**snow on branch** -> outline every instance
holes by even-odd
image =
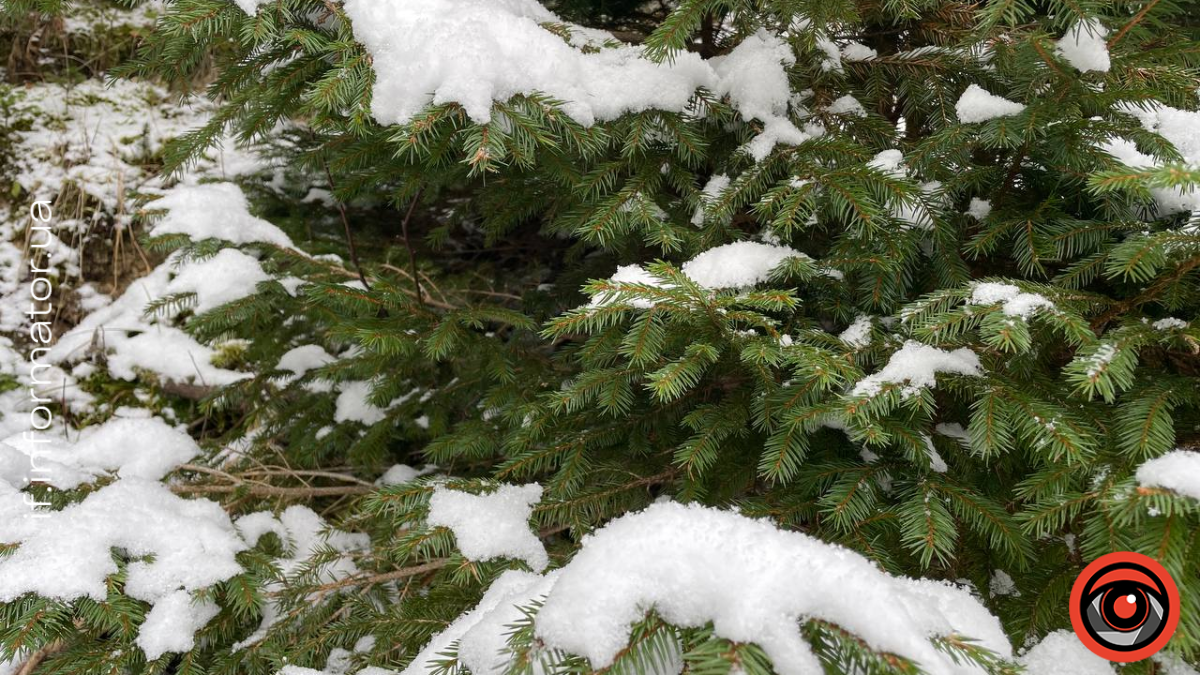
[[[953,351],[948,351],[910,340],[899,350],[892,355],[888,363],[882,370],[858,382],[850,392],[852,396],[873,396],[882,391],[885,386],[891,384],[902,385],[902,391],[905,397],[915,395],[920,389],[935,387],[938,373],[948,373],[969,376],[982,376],[982,369],[978,356],[968,348],[960,348]]]
[[[431,641],[405,671],[406,675],[423,673],[457,641],[459,658],[473,672],[500,672],[509,666],[505,637],[522,617],[519,607],[542,603],[534,620],[534,633],[543,647],[586,657],[594,670],[609,667],[630,642],[632,627],[650,610],[677,628],[700,627],[710,624],[720,638],[760,645],[782,675],[821,672],[822,666],[802,635],[798,619],[816,619],[838,625],[876,650],[915,660],[931,673],[973,673],[930,642],[938,637],[965,636],[1002,658],[1011,658],[1011,649],[998,622],[971,593],[946,583],[889,576],[855,552],[728,511],[695,505],[658,503],[641,512],[618,518],[584,540],[582,548],[566,566],[543,576],[510,570],[499,578],[476,607]]]

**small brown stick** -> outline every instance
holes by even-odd
[[[1151,0],[1125,25],[1108,41],[1107,47],[1111,49],[1115,45],[1135,26],[1142,21],[1147,14],[1161,0]]]
[[[29,656],[16,672],[16,675],[31,675],[46,658],[61,651],[65,648],[65,643],[61,640],[56,640],[43,648],[38,650]]]
[[[440,569],[449,563],[449,559],[442,558],[418,565],[402,568],[388,572],[374,575],[347,577],[338,581],[326,584],[313,589],[315,593],[322,593],[347,587],[373,585],[389,581],[417,576]]]
[[[173,493],[199,495],[206,494],[232,494],[243,491],[254,497],[272,497],[302,499],[309,498],[368,494],[377,488],[373,486],[355,485],[328,487],[281,487],[268,485],[239,483],[232,485],[190,485],[186,484],[171,486]]]
[[[412,279],[415,287],[417,300],[418,304],[424,304],[423,294],[417,266],[415,253],[410,241],[409,234],[409,224],[423,191],[422,187],[415,194],[401,224],[403,241],[408,252]]]
[[[358,257],[355,243],[344,204],[334,193],[336,189],[335,183],[327,164],[323,162],[324,171],[329,185],[331,196],[339,212],[343,226],[351,261],[355,268],[359,278],[367,291],[372,289],[364,273]]]

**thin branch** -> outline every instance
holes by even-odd
[[[322,163],[330,190],[331,196],[340,214],[348,247],[349,255],[360,280],[368,292],[371,288],[358,258],[356,247],[344,204],[336,195],[336,187],[327,163]]]
[[[171,486],[172,492],[179,494],[201,495],[206,494],[232,494],[245,491],[249,496],[260,497],[275,497],[301,499],[323,497],[367,494],[375,490],[375,486],[357,485],[326,487],[282,487],[260,484],[249,484],[245,482],[231,485],[193,485],[185,484]]]
[[[403,241],[408,253],[411,273],[416,292],[416,297],[418,304],[424,304],[423,293],[418,271],[415,253],[410,241],[409,234],[409,224],[414,213],[416,207],[422,195],[423,187],[414,195],[401,225]]]
[[[350,577],[316,587],[313,592],[322,593],[347,587],[371,585],[422,575],[439,569],[449,564],[449,559],[443,558],[418,565],[402,568],[385,573]]]
[[[1104,325],[1128,312],[1156,299],[1166,290],[1194,269],[1200,266],[1200,255],[1187,260],[1171,273],[1161,278],[1137,296],[1117,304],[1096,319],[1091,322],[1092,331],[1099,331]]]
[[[1115,45],[1135,26],[1143,20],[1146,15],[1161,0],[1151,0],[1126,24],[1108,41],[1107,46],[1110,50]]]
[[[17,671],[15,675],[31,675],[44,660],[48,657],[64,650],[67,644],[60,639],[52,642],[44,648],[38,650],[32,654],[25,661]]]

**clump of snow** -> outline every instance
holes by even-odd
[[[404,402],[420,391],[415,389],[391,401],[386,408],[380,408],[369,401],[372,385],[370,381],[352,381],[339,384],[339,395],[336,401],[335,416],[335,422],[344,422],[351,421],[360,422],[369,426],[377,423],[385,419],[387,411]]]
[[[271,0],[233,0],[242,10],[248,14],[253,15],[255,14],[260,6],[267,4]]]
[[[234,555],[247,548],[220,505],[209,500],[182,500],[159,482],[127,477],[92,493],[81,502],[56,511],[38,511],[38,517],[29,517],[29,498],[5,482],[0,482],[0,542],[19,545],[12,553],[0,559],[0,602],[11,602],[29,593],[65,601],[86,597],[102,602],[108,595],[107,578],[119,570],[111,552],[118,548],[130,561],[127,566],[126,594],[153,606],[147,618],[146,633],[138,642],[151,658],[189,643],[192,633],[215,615],[211,606],[190,604],[191,593],[229,579],[242,571]]]
[[[953,351],[946,351],[911,340],[892,355],[887,365],[877,373],[858,382],[849,393],[853,396],[875,396],[888,384],[903,385],[901,391],[905,397],[915,395],[921,389],[936,386],[936,374],[949,373],[967,376],[980,376],[982,372],[978,356],[968,348],[960,348]]]
[[[903,163],[903,153],[895,149],[890,149],[879,152],[868,164],[869,165],[891,175],[902,177],[908,173]]]
[[[749,144],[748,151],[755,161],[760,161],[768,155],[777,143],[796,145],[819,133],[814,126],[802,132],[786,116],[792,94],[786,69],[797,61],[790,46],[778,36],[761,29],[754,35],[743,40],[728,54],[711,60],[717,79],[715,93],[719,96],[728,96],[745,121],[759,120],[764,123],[763,131]]]
[[[740,241],[713,248],[701,253],[691,260],[683,264],[681,271],[694,282],[708,289],[741,288],[751,287],[768,279],[771,271],[789,257],[806,256],[789,247],[750,241]]]
[[[340,392],[335,404],[335,422],[357,421],[367,425],[372,425],[381,421],[386,417],[386,411],[370,403],[368,399],[371,392],[371,383],[366,381],[343,382],[339,387]]]
[[[410,482],[422,475],[422,471],[410,466],[402,464],[396,464],[391,467],[378,479],[377,484],[384,486],[403,484]]]
[[[542,571],[548,565],[548,556],[538,536],[530,527],[529,520],[535,505],[540,501],[543,490],[540,485],[530,484],[525,486],[501,485],[490,493],[478,495],[438,486],[431,497],[427,524],[437,527],[447,527],[453,531],[460,551],[471,561],[484,561],[499,558],[513,558],[525,561],[535,571]]]
[[[319,670],[292,665],[284,666],[276,675],[397,675],[395,671],[369,666],[356,671],[352,674],[350,670],[354,656],[370,652],[374,647],[376,640],[375,636],[366,636],[357,641],[351,650],[335,648],[330,651],[323,670]]]
[[[172,316],[146,317],[144,310],[149,302],[178,293],[195,292],[200,308],[210,308],[218,302],[242,298],[254,291],[243,284],[248,279],[258,279],[257,262],[240,252],[230,251],[234,254],[203,261],[182,263],[174,254],[147,275],[133,282],[118,299],[85,317],[72,329],[61,336],[46,358],[47,362],[57,364],[80,361],[93,349],[100,348],[107,354],[107,366],[110,374],[120,379],[135,380],[139,370],[151,371],[170,381],[181,382],[195,381],[209,386],[222,386],[253,376],[213,366],[216,350],[200,343],[181,329],[171,324]],[[224,269],[227,263],[241,272],[237,276],[221,277],[186,272],[191,265],[200,265],[214,271]]]
[[[843,60],[852,62],[869,60],[877,57],[877,52],[873,49],[855,41],[849,41],[841,49],[841,56]]]
[[[968,300],[968,304],[977,305],[1002,305],[1002,310],[1005,315],[1015,317],[1027,318],[1040,310],[1054,310],[1055,304],[1040,294],[1022,292],[1016,285],[994,282],[977,282],[972,287],[972,295]]]
[[[961,446],[966,449],[971,449],[971,443],[970,436],[966,429],[959,423],[947,423],[943,422],[935,425],[934,430],[939,434],[954,440]]]
[[[543,576],[528,574],[517,578],[517,572],[508,572],[510,583],[506,584],[508,592],[496,602],[492,610],[478,614],[477,621],[463,632],[459,642],[459,657],[471,673],[494,673],[507,672],[512,660],[504,654],[512,626],[525,618],[522,608],[530,607],[549,593],[559,578],[559,571],[553,571]],[[649,668],[647,673],[679,673],[679,669],[659,669]]]
[[[826,35],[822,34],[817,34],[815,38],[815,47],[824,54],[821,65],[822,70],[829,72],[843,72],[842,57],[841,51],[838,45]]]
[[[713,202],[723,191],[727,189],[731,181],[728,175],[724,174],[714,174],[707,182],[701,191],[699,202],[690,222],[698,227],[704,225],[704,211],[705,207]]]
[[[155,481],[161,479],[171,471],[200,454],[200,449],[191,437],[170,427],[159,418],[141,419],[113,419],[101,425],[85,428],[75,444],[53,436],[27,432],[5,439],[0,445],[0,479],[19,489],[34,481],[42,482],[62,490],[74,489],[110,473],[122,478],[137,478]]]
[[[510,570],[499,577],[476,607],[431,640],[403,674],[422,675],[458,643],[458,658],[473,672],[501,672],[511,664],[502,652],[512,625],[524,616],[518,609],[543,602],[535,617],[535,634],[545,647],[587,657],[592,669],[605,669],[628,644],[633,624],[651,610],[671,624],[683,627],[712,625],[717,635],[730,640],[760,645],[782,675],[822,671],[797,622],[798,617],[818,618],[837,624],[877,649],[915,660],[931,673],[974,673],[934,647],[930,639],[951,634],[968,637],[1005,659],[1012,655],[1000,624],[968,591],[940,582],[892,577],[855,552],[798,533],[781,530],[771,523],[708,507],[660,502],[641,512],[625,515],[585,538],[581,549],[564,568],[542,575]],[[679,672],[678,653],[666,653],[654,672]]]
[[[1018,659],[1028,675],[1116,675],[1111,663],[1089,651],[1071,631],[1061,630],[1049,634],[1039,643]]]
[[[1156,330],[1161,330],[1186,329],[1190,324],[1186,321],[1172,317],[1165,318],[1155,321],[1151,326]]]
[[[501,659],[501,655],[495,652],[486,655],[487,665],[492,667],[477,668],[482,665],[474,653],[480,650],[475,646],[485,641],[486,634],[482,631],[476,631],[474,640],[463,646],[462,641],[465,635],[494,613],[507,613],[516,605],[527,598],[533,588],[540,585],[547,578],[554,578],[558,572],[553,572],[545,577],[525,571],[509,570],[500,575],[492,584],[475,608],[459,617],[440,633],[435,636],[415,657],[401,675],[427,675],[456,643],[471,656],[470,671],[482,673],[502,672],[502,668],[491,666]],[[500,633],[501,637],[510,630],[506,628]]]
[[[933,218],[925,204],[919,200],[909,203],[893,203],[890,208],[892,216],[909,226],[924,229],[931,229],[934,224]],[[869,167],[875,168],[896,178],[906,178],[909,174],[909,169],[904,163],[904,156],[899,150],[890,149],[879,152],[868,164]],[[923,195],[927,197],[937,192],[941,187],[941,183],[937,181],[930,181],[921,184]]]
[[[1024,105],[990,93],[975,84],[970,84],[956,103],[955,110],[960,121],[964,123],[975,123],[1018,114],[1025,109]]]
[[[1019,597],[1021,594],[1011,576],[1003,570],[998,569],[994,571],[989,583],[989,592],[991,596],[1006,596]]]
[[[1110,343],[1101,343],[1087,359],[1088,366],[1087,371],[1087,375],[1090,379],[1094,380],[1102,373],[1107,370],[1108,366],[1117,355],[1118,351],[1114,345]]]
[[[198,314],[212,310],[224,304],[244,298],[254,293],[256,285],[271,278],[256,259],[236,249],[223,249],[214,256],[185,265],[167,285],[167,292],[171,294],[182,293],[195,293],[196,301],[192,309]]]
[[[798,144],[819,133],[816,127],[801,132],[785,115],[791,95],[786,68],[796,62],[788,42],[763,29],[743,40],[727,54],[707,61],[685,51],[662,63],[648,60],[639,46],[603,46],[616,38],[565,41],[541,24],[564,22],[535,0],[348,0],[344,6],[357,38],[372,55],[376,74],[371,113],[382,124],[406,124],[431,104],[459,103],[474,122],[484,125],[492,120],[492,104],[519,95],[543,94],[561,102],[565,113],[584,126],[648,109],[684,112],[701,86],[729,99],[745,120],[761,119],[764,130],[747,146],[751,156],[760,161],[779,143]],[[871,56],[860,46],[852,51],[856,57]]]
[[[948,470],[948,466],[945,461],[938,452],[933,442],[933,438],[928,435],[922,434],[921,437],[924,443],[931,470],[937,473],[944,473]]]
[[[169,594],[157,601],[147,614],[135,642],[144,652],[148,660],[154,660],[165,654],[188,652],[195,647],[195,634],[220,613],[220,606],[209,600],[195,600],[189,592],[181,590]]]
[[[291,376],[284,378],[285,384],[303,376],[311,370],[319,368],[334,362],[336,358],[328,353],[320,345],[309,345],[297,346],[281,356],[276,369],[290,372]]]
[[[1057,43],[1057,53],[1080,72],[1094,71],[1101,72],[1109,71],[1111,64],[1110,57],[1105,39],[1109,31],[1096,19],[1077,21]]]
[[[1144,129],[1161,135],[1173,144],[1182,156],[1185,163],[1192,164],[1200,163],[1200,134],[1195,131],[1200,128],[1200,112],[1181,110],[1158,104],[1154,104],[1144,109],[1129,105],[1118,106],[1125,112],[1138,118]],[[1192,187],[1155,187],[1150,190],[1158,205],[1159,215],[1165,215],[1200,210],[1200,191]],[[1163,164],[1155,158],[1141,152],[1133,142],[1124,138],[1110,138],[1100,147],[1124,164],[1133,168],[1153,168]]]
[[[491,119],[492,101],[503,101],[520,94],[542,93],[562,102],[565,113],[583,125],[614,119],[625,113],[653,109],[683,112],[698,87],[715,88],[718,82],[711,66],[692,53],[679,53],[669,63],[657,63],[645,58],[640,47],[626,46],[589,52],[575,47],[540,24],[563,22],[535,0],[348,0],[343,4],[357,38],[373,56],[376,78],[372,100],[372,113],[381,124],[406,124],[430,104],[459,103],[473,121],[483,124]]]
[[[1162,675],[1198,675],[1197,670],[1192,667],[1179,656],[1165,652],[1159,652],[1151,657],[1158,665]]]
[[[152,236],[183,234],[196,241],[212,238],[224,240],[234,244],[265,243],[291,249],[295,245],[281,229],[267,221],[250,214],[248,201],[240,188],[232,183],[205,183],[207,184],[177,186],[146,207],[150,211],[167,211],[166,215],[154,224],[148,233]]]
[[[865,117],[867,113],[865,109],[857,99],[850,95],[844,95],[831,103],[826,110],[832,114],[844,114],[859,117]]]
[[[992,211],[992,205],[990,201],[977,198],[972,198],[969,204],[967,214],[979,221],[985,220]]]
[[[610,277],[609,281],[622,284],[641,284],[656,287],[662,287],[663,283],[640,265],[634,264],[617,267],[617,271]],[[596,307],[612,304],[617,300],[617,292],[603,292],[592,296],[589,306]],[[641,298],[634,298],[626,301],[630,306],[643,309],[649,309],[654,305],[653,301]]]
[[[272,532],[278,536],[288,551],[288,556],[275,561],[285,578],[305,570],[308,559],[323,549],[331,549],[343,555],[321,566],[315,577],[319,583],[329,583],[360,573],[359,569],[350,555],[370,549],[370,537],[364,533],[353,533],[330,529],[322,517],[307,507],[296,505],[288,508],[277,517],[267,512],[252,513],[238,518],[236,528],[248,546],[255,546],[262,535]],[[262,640],[270,629],[281,618],[280,609],[273,599],[261,607],[263,614],[260,627],[245,639],[233,645],[233,650],[237,651]],[[263,586],[268,594],[283,589],[282,582],[272,581]]]
[[[872,321],[870,316],[864,315],[859,315],[851,325],[846,330],[839,334],[840,339],[856,349],[861,349],[870,345],[871,339]]]
[[[691,628],[711,622],[717,635],[730,640],[760,644],[782,675],[822,671],[821,666],[800,633],[796,617],[816,617],[835,623],[875,648],[914,659],[932,672],[966,672],[928,642],[931,637],[956,633],[977,639],[980,645],[1007,657],[1010,648],[998,621],[966,591],[938,582],[891,577],[857,553],[797,533],[780,530],[771,523],[703,506],[659,502],[644,511],[619,518],[585,539],[582,547],[552,586],[536,619],[536,634],[549,646],[587,657],[593,668],[605,668],[628,643],[632,624],[652,609],[672,624]]]
[[[1200,452],[1181,450],[1175,450],[1141,464],[1136,473],[1136,478],[1142,486],[1154,488],[1163,488],[1200,501]]]
[[[719,96],[728,96],[735,107],[746,121],[756,119],[763,121],[785,115],[792,92],[785,67],[794,65],[796,60],[790,46],[779,37],[761,29],[756,34],[741,41],[729,54],[713,60],[719,81],[714,93]]]

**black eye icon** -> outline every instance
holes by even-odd
[[[1172,608],[1165,588],[1157,578],[1146,573],[1140,566],[1129,563],[1116,563],[1099,571],[1087,585],[1082,594],[1084,622],[1087,631],[1098,643],[1111,650],[1125,652],[1138,650],[1152,643],[1163,631]]]

